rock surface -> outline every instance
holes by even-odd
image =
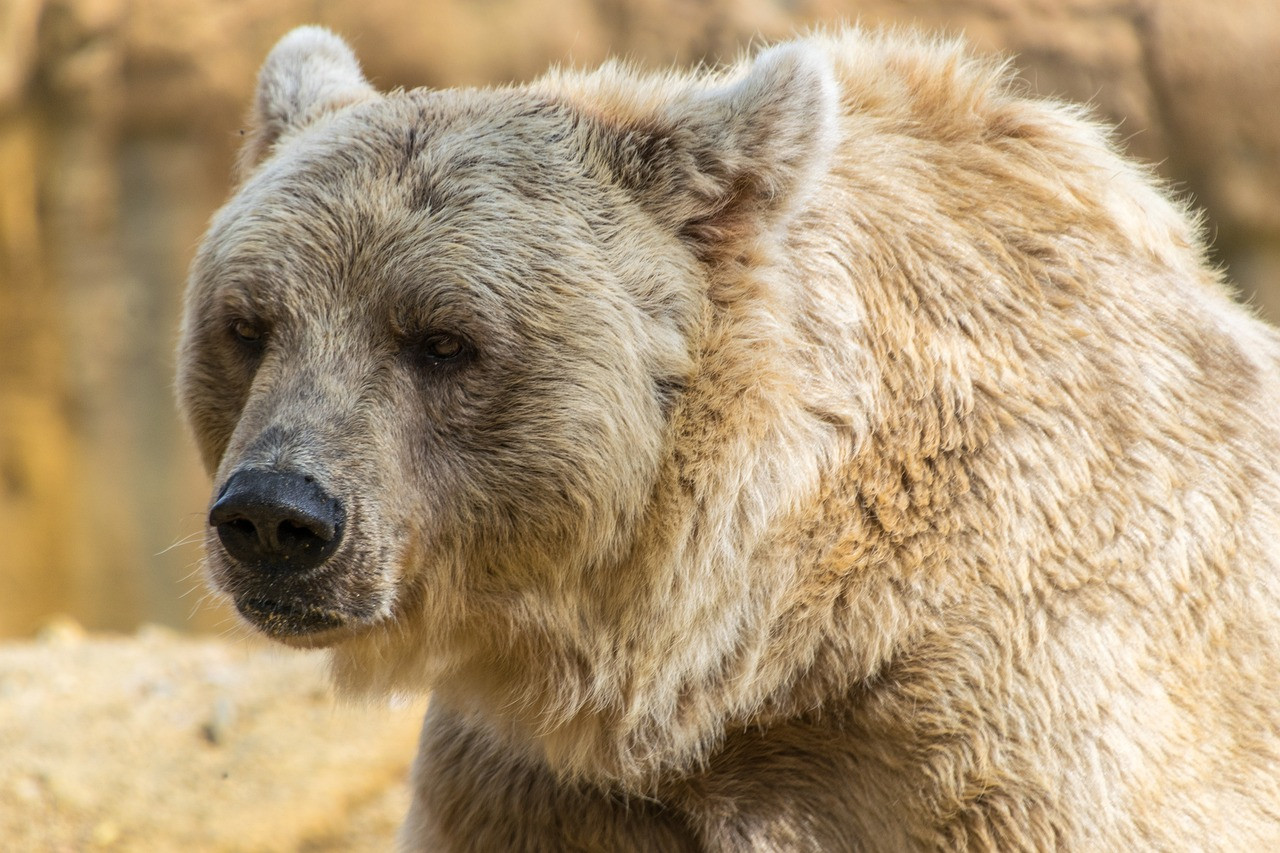
[[[263,648],[250,642],[183,638],[165,629],[144,628],[135,636],[85,636],[72,624],[46,629],[40,640],[0,646],[0,849],[30,851],[388,851],[408,804],[407,776],[425,703],[416,702],[394,707],[354,707],[334,701],[318,655]]]

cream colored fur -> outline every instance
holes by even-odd
[[[960,45],[906,34],[841,31],[773,47],[722,72],[649,76],[617,64],[502,90],[375,94],[337,37],[309,28],[287,36],[265,65],[239,191],[214,221],[192,273],[181,355],[182,402],[217,483],[245,464],[303,468],[346,499],[357,521],[311,593],[347,621],[341,630],[280,640],[332,647],[336,682],[349,692],[432,691],[404,849],[543,850],[1263,850],[1280,845],[1280,337],[1234,301],[1208,263],[1196,221],[1077,108],[1025,97],[1003,69],[969,56]],[[443,329],[466,335],[473,360],[448,370],[413,360],[414,334]],[[210,537],[211,575],[233,599],[253,581]],[[225,329],[246,315],[269,332],[260,354],[236,354]]]

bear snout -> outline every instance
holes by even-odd
[[[311,476],[298,471],[248,469],[235,472],[227,481],[209,513],[209,524],[216,529],[223,548],[232,559],[259,570],[296,573],[315,568],[325,562],[339,546],[344,530],[345,512],[342,502],[328,494]]]

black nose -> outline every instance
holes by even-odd
[[[305,570],[319,565],[334,552],[342,536],[345,513],[340,501],[332,497],[310,477],[299,472],[250,469],[235,473],[228,480],[210,512],[209,524],[215,527],[225,550],[236,560],[256,567],[283,570]]]

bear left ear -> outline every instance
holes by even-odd
[[[365,79],[355,55],[343,40],[328,30],[314,25],[295,28],[283,37],[270,52],[259,73],[249,132],[240,153],[238,171],[241,181],[263,160],[274,144],[289,133],[311,123],[324,114],[377,96],[377,92]]]
[[[605,121],[603,153],[617,181],[658,218],[695,242],[715,242],[742,228],[757,229],[775,224],[793,209],[825,167],[834,148],[839,109],[837,88],[828,58],[801,42],[768,49],[757,56],[742,77],[691,90],[652,113]]]

